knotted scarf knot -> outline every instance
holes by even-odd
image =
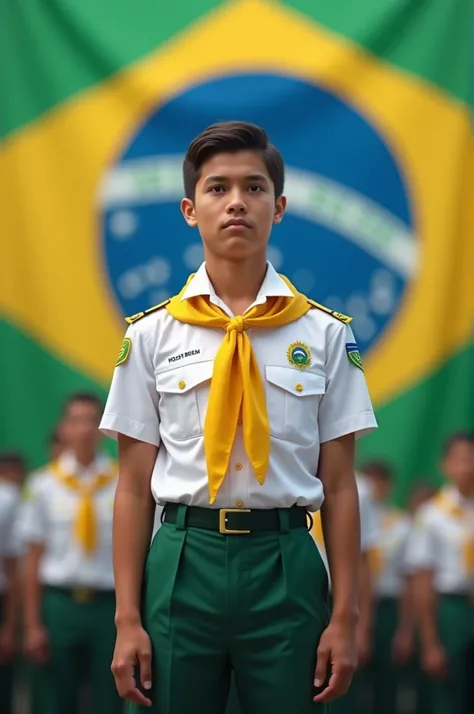
[[[229,333],[234,330],[239,333],[243,333],[245,326],[244,319],[241,315],[231,318],[226,327],[227,333]]]

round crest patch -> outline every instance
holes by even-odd
[[[288,362],[299,369],[305,369],[309,367],[312,361],[311,354],[309,347],[302,342],[297,341],[290,344],[287,351]]]

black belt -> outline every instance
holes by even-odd
[[[44,587],[45,592],[57,593],[65,595],[77,603],[83,604],[90,603],[105,599],[109,599],[115,596],[115,590],[104,590],[92,588],[85,586],[66,587],[46,585]]]
[[[308,528],[306,509],[298,506],[282,509],[251,509],[237,508],[215,509],[192,506],[185,506],[184,526],[216,531],[226,535],[240,535],[268,531],[284,531],[288,529],[303,528]],[[182,504],[171,503],[166,504],[163,514],[162,521],[165,523],[178,524],[178,511],[183,508]]]

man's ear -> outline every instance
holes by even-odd
[[[196,218],[194,204],[192,200],[188,198],[183,198],[181,202],[181,211],[185,220],[190,227],[197,227],[197,220]]]
[[[286,197],[282,195],[276,198],[275,207],[275,211],[273,223],[278,225],[282,221],[285,211],[287,203]]]

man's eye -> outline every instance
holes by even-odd
[[[257,193],[263,191],[263,187],[259,185],[250,185],[249,187],[249,191],[255,193]]]
[[[211,186],[210,188],[210,192],[215,193],[221,193],[225,191],[225,187],[221,185],[217,185],[215,186]]]

